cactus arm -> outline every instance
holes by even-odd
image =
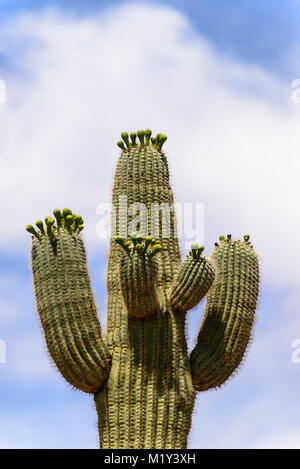
[[[158,264],[154,256],[162,250],[162,246],[156,243],[155,239],[150,236],[145,240],[140,236],[133,233],[130,240],[126,241],[118,236],[116,240],[123,248],[125,252],[120,261],[120,281],[122,294],[127,311],[129,316],[137,318],[148,317],[156,313],[159,308],[159,298],[157,292]]]
[[[41,221],[36,222],[41,231],[37,231],[30,225],[26,229],[33,234],[31,254],[32,267],[37,309],[43,329],[48,350],[57,367],[65,379],[73,386],[85,392],[93,393],[100,389],[107,378],[109,371],[109,355],[101,336],[101,331],[86,264],[86,255],[83,241],[80,234],[82,227],[80,216],[76,220],[69,210],[64,210],[64,217],[60,211],[55,211],[57,218],[57,227],[51,218],[46,217],[46,231]]]
[[[181,265],[178,275],[173,283],[170,295],[170,303],[174,311],[186,312],[196,306],[203,298],[207,293],[213,283],[215,276],[215,271],[213,266],[206,258],[201,255],[205,247],[200,247],[195,243],[192,244],[192,249]]]
[[[198,335],[197,343],[190,358],[193,381],[196,390],[204,391],[222,385],[240,365],[251,336],[251,331],[253,326],[258,295],[259,273],[258,257],[249,242],[249,236],[245,234],[244,241],[231,241],[230,234],[227,239],[220,237],[221,242],[214,251],[212,258],[216,265],[217,273],[215,281],[208,295],[206,309],[202,325]]]

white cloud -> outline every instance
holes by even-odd
[[[235,237],[249,231],[263,259],[265,281],[294,284],[300,258],[300,252],[295,245],[295,238],[300,229],[298,203],[299,195],[298,157],[299,139],[298,124],[300,108],[291,103],[289,83],[282,83],[259,68],[235,61],[223,55],[192,30],[190,25],[180,13],[166,8],[155,8],[132,4],[90,17],[76,18],[51,10],[41,14],[24,15],[1,27],[2,53],[8,57],[10,68],[5,74],[7,82],[7,104],[0,107],[1,139],[0,197],[4,202],[2,209],[1,246],[8,248],[20,242],[25,250],[26,235],[24,225],[48,214],[54,207],[68,206],[83,214],[88,221],[87,235],[90,241],[96,241],[96,207],[99,202],[109,201],[113,171],[118,153],[116,142],[121,131],[148,127],[168,134],[169,140],[166,146],[169,156],[173,186],[180,201],[200,201],[206,204],[206,240],[210,245],[219,233],[231,232]]]

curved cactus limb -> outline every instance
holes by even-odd
[[[208,295],[207,304],[202,326],[198,335],[197,344],[190,356],[193,381],[196,389],[202,391],[222,385],[232,374],[240,364],[248,344],[251,334],[258,295],[259,275],[258,257],[249,242],[249,236],[245,234],[244,241],[231,241],[230,235],[226,238],[220,237],[221,242],[214,251],[212,258],[215,264],[217,271],[216,279]]]
[[[59,210],[53,211],[57,221],[56,227],[54,219],[47,217],[45,221],[45,229],[40,219],[36,224],[40,231],[38,233],[30,224],[26,230],[33,234],[31,257],[37,308],[44,332],[48,350],[57,367],[66,380],[73,386],[83,391],[91,393],[99,390],[108,377],[110,362],[108,351],[101,337],[101,331],[93,296],[86,264],[86,254],[82,239],[79,234],[83,227],[82,217],[73,215],[69,209],[65,209],[62,214]]]
[[[215,277],[215,271],[212,264],[207,259],[201,255],[204,248],[203,246],[199,247],[196,243],[192,243],[192,248],[189,254],[183,262],[181,266],[177,277],[172,287],[170,298],[170,303],[173,309],[176,311],[186,312],[196,306],[203,298],[207,293],[213,282]]]

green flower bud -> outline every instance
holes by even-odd
[[[74,229],[77,230],[77,228],[80,226],[78,225],[83,225],[83,220],[81,216],[80,215],[76,215],[74,221]]]
[[[32,225],[27,225],[26,228],[27,231],[32,234],[37,238],[39,238],[40,237],[36,230],[35,229]]]
[[[39,229],[42,234],[45,234],[45,232],[42,220],[37,220],[36,223],[36,225]]]
[[[152,134],[152,131],[150,129],[146,129],[148,130],[145,130],[146,144],[147,145],[151,144],[150,143],[150,138]]]
[[[128,133],[127,132],[123,132],[121,135],[121,137],[125,143],[128,148],[130,146]]]
[[[125,150],[126,149],[124,144],[123,141],[118,141],[117,144],[122,150]]]
[[[66,225],[69,227],[71,227],[73,223],[73,217],[72,215],[68,215],[66,218]]]
[[[167,136],[162,134],[158,134],[159,136],[158,150],[160,151],[161,150],[163,145],[167,139]]]
[[[138,245],[137,243],[135,247],[136,249],[136,250],[138,253],[140,255],[144,253],[144,249],[142,244],[138,243]]]
[[[63,216],[66,220],[66,218],[68,215],[72,215],[72,211],[68,208],[64,208],[63,211]]]
[[[55,209],[54,208],[53,213],[55,217],[57,222],[57,226],[60,227],[62,224],[62,214],[60,210],[59,209]]]
[[[51,217],[47,217],[46,216],[45,221],[47,228],[47,232],[48,236],[53,237],[53,233],[52,228],[55,222]]]
[[[137,133],[141,145],[144,145],[144,141],[145,131],[143,130],[138,130]]]
[[[130,137],[133,145],[137,144],[136,143],[136,139],[137,135],[135,132],[131,132],[133,133],[130,133]]]
[[[151,236],[147,236],[145,240],[145,253],[151,243],[152,242],[152,238]]]
[[[152,248],[151,255],[150,253],[151,257],[157,254],[158,253],[163,249],[161,245],[159,244],[155,244]]]
[[[50,227],[50,228],[54,225],[55,221],[55,220],[50,217],[46,217],[45,220],[45,222],[47,226],[47,228]]]

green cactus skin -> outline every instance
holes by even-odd
[[[108,310],[107,333],[102,337],[86,263],[86,254],[82,238],[83,220],[68,209],[54,211],[56,222],[47,216],[45,230],[40,219],[36,224],[38,231],[30,224],[26,229],[32,236],[32,266],[37,306],[49,352],[61,373],[72,386],[93,394],[98,416],[100,444],[102,448],[186,449],[196,392],[218,387],[226,381],[239,366],[250,338],[258,294],[258,260],[247,234],[241,242],[222,237],[209,260],[202,255],[203,247],[194,244],[188,257],[182,263],[176,233],[176,222],[173,209],[169,212],[170,229],[167,237],[164,231],[167,222],[151,204],[155,203],[173,206],[173,196],[170,185],[167,160],[162,148],[167,136],[160,134],[151,138],[151,130],[130,133],[123,132],[118,143],[121,152],[116,171],[113,192],[113,204],[116,211],[116,237],[111,240],[107,272]],[[206,311],[194,350],[188,357],[185,333],[186,312],[198,304],[209,290]],[[147,208],[148,217],[146,221],[148,233],[127,235],[133,216],[126,211],[134,202],[143,203]],[[159,228],[158,232],[150,233],[154,222]],[[126,194],[126,203],[122,198]]]
[[[108,375],[110,367],[110,358],[107,347],[101,339],[101,328],[97,316],[97,311],[90,285],[90,281],[86,265],[86,255],[84,245],[80,235],[64,226],[33,238],[31,258],[38,312],[45,335],[47,347],[51,356],[64,378],[73,386],[85,392],[94,393],[102,386]]]
[[[120,284],[125,305],[129,316],[137,318],[149,317],[156,313],[159,308],[159,301],[156,290],[158,274],[158,265],[154,257],[157,252],[158,245],[154,245],[154,249],[148,254],[146,244],[135,244],[132,251],[126,248],[126,253],[121,257],[120,266]]]
[[[232,374],[241,362],[250,339],[258,295],[259,279],[259,273],[258,258],[245,235],[245,241],[231,241],[230,237],[226,240],[222,240],[220,245],[214,251],[212,257],[217,269],[217,277],[208,295],[206,309],[202,326],[199,332],[197,344],[191,355],[191,362],[194,385],[197,390],[205,391],[210,388],[222,385]]]
[[[173,309],[179,311],[185,312],[195,307],[205,296],[212,285],[215,277],[215,270],[213,266],[206,258],[202,257],[196,258],[191,254],[183,262],[171,292],[170,301]]]

